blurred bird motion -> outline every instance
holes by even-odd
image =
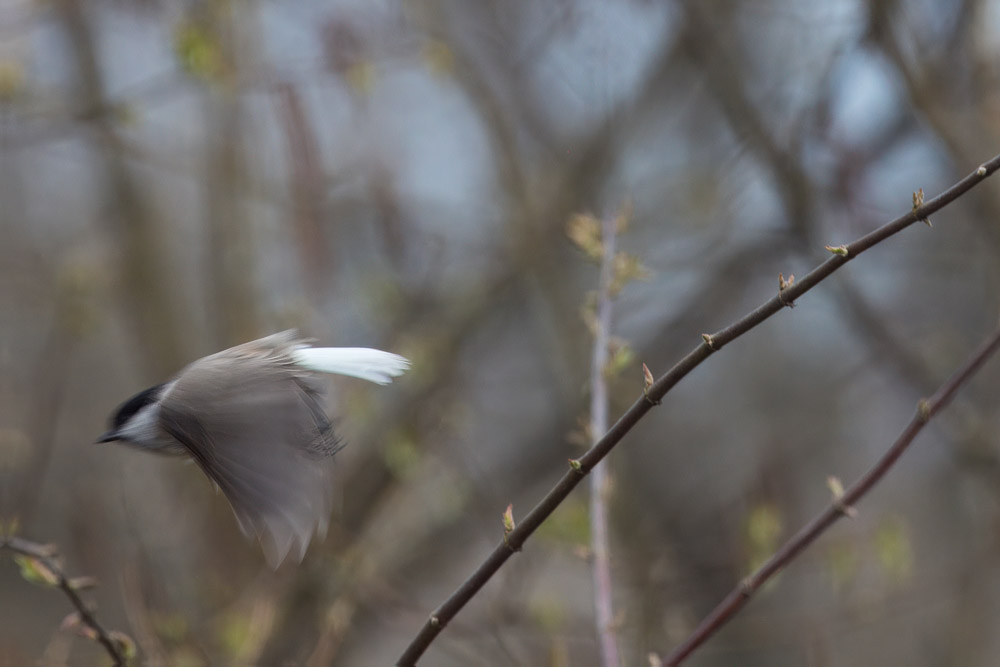
[[[338,374],[364,379],[384,386],[406,371],[410,361],[398,355],[370,348],[315,348],[292,329],[224,350],[191,363],[170,380],[136,394],[117,408],[111,419],[111,427],[97,442],[120,441],[142,450],[192,458],[228,499],[244,534],[259,539],[269,566],[277,568],[289,554],[299,563],[314,535],[324,536],[332,508],[331,457],[342,447],[321,404],[325,389],[318,374]]]

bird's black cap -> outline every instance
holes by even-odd
[[[161,383],[137,393],[117,407],[110,420],[111,428],[97,439],[97,443],[111,442],[119,439],[118,434],[119,429],[137,412],[157,399],[165,383]]]

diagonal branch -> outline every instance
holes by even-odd
[[[664,665],[678,665],[733,617],[762,585],[775,575],[841,517],[851,515],[853,506],[886,474],[933,416],[946,406],[960,387],[965,384],[1000,347],[1000,328],[998,328],[948,380],[940,386],[932,397],[919,402],[916,413],[894,443],[872,467],[842,494],[836,494],[830,505],[805,526],[764,563],[759,569],[739,583],[698,626],[687,639],[668,656]]]
[[[78,587],[67,576],[56,559],[53,547],[39,544],[17,537],[0,538],[0,551],[4,550],[39,561],[53,577],[53,584],[62,590],[79,615],[80,622],[93,632],[95,640],[102,645],[116,667],[125,666],[127,661],[121,646],[110,633],[99,622],[91,610],[76,591]]]
[[[675,385],[716,351],[757,326],[796,300],[855,257],[920,220],[924,220],[954,201],[1000,169],[1000,155],[997,155],[933,199],[846,245],[831,249],[832,256],[794,284],[789,285],[755,309],[727,327],[711,335],[703,334],[703,342],[680,360],[645,391],[594,446],[578,460],[571,461],[570,469],[546,495],[495,548],[470,577],[435,610],[398,660],[397,665],[404,667],[414,665],[442,630],[526,541],[583,479],[662,398]]]

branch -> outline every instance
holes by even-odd
[[[601,663],[604,667],[617,667],[621,664],[614,629],[613,599],[609,557],[608,520],[606,499],[608,480],[606,466],[595,468],[590,481],[590,516],[592,559],[592,571],[594,590],[595,625],[600,647]],[[608,430],[608,394],[607,379],[608,353],[613,304],[612,290],[615,277],[616,234],[619,216],[606,214],[602,221],[602,233],[603,251],[601,260],[591,372],[590,434],[595,438]]]
[[[94,634],[93,638],[102,645],[116,667],[123,667],[127,664],[126,651],[122,643],[130,640],[119,633],[106,631],[82,599],[77,592],[81,585],[67,576],[55,557],[55,549],[51,546],[44,545],[15,537],[0,538],[0,551],[6,551],[38,561],[45,569],[43,575],[47,578],[51,575],[51,583],[63,591],[75,609],[82,624]]]
[[[933,416],[946,406],[960,387],[965,384],[1000,347],[1000,327],[990,336],[952,377],[942,384],[931,398],[920,401],[914,416],[892,445],[875,464],[842,494],[835,493],[832,503],[788,541],[755,572],[740,582],[699,625],[690,636],[667,657],[664,665],[678,665],[733,617],[762,585],[783,568],[841,517],[851,515],[855,504],[886,474]]]
[[[401,667],[414,665],[445,626],[527,540],[572,491],[584,476],[613,449],[630,430],[683,378],[719,349],[760,324],[796,300],[855,257],[918,221],[928,218],[980,183],[1000,168],[1000,155],[997,155],[933,199],[846,245],[830,249],[833,255],[801,279],[790,285],[731,325],[711,335],[703,334],[703,341],[649,387],[590,450],[579,459],[571,462],[570,469],[546,495],[495,548],[487,558],[458,589],[435,610],[396,663]]]

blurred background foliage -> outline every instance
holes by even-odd
[[[801,275],[826,257],[823,245],[844,243],[907,209],[918,186],[931,196],[1000,150],[1000,4],[997,0],[657,1],[5,0],[0,15],[0,515],[18,519],[25,537],[59,544],[71,573],[96,575],[100,618],[133,637],[147,665],[392,663],[429,613],[500,539],[505,506],[522,516],[579,453],[591,337],[582,314],[598,273],[566,233],[573,215],[609,216],[631,201],[631,225],[618,244],[647,270],[617,296],[615,332],[627,350],[611,386],[614,416],[642,391],[641,361],[658,374],[700,340],[775,293],[779,273]],[[726,591],[828,500],[827,477],[851,480],[891,441],[913,410],[996,322],[1000,250],[1000,185],[990,180],[945,211],[866,254],[783,313],[724,350],[680,384],[611,456],[612,560],[620,638],[628,665],[669,650]],[[1000,659],[1000,487],[996,401],[1000,369],[988,368],[864,504],[857,519],[834,527],[691,661],[699,665],[997,664]],[[330,405],[350,445],[339,455],[338,504],[329,537],[299,565],[268,572],[258,549],[242,539],[228,507],[193,466],[92,442],[115,404],[205,353],[292,325],[325,344],[381,346],[412,358],[412,372],[384,391],[353,380],[331,381]],[[582,487],[441,636],[425,660],[430,665],[587,665],[595,661],[585,493]],[[58,631],[67,601],[28,584],[8,560],[0,568],[0,657],[12,664],[100,664],[100,647]]]

